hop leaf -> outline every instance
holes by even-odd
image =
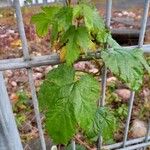
[[[117,48],[115,49],[111,48],[105,51],[102,51],[101,56],[107,67],[116,75],[128,84],[130,88],[134,90],[138,90],[142,82],[143,74],[143,67],[144,67],[148,70],[150,70],[149,67],[144,58],[141,50],[139,49],[135,49],[131,50],[122,48]]]
[[[89,138],[94,138],[99,136],[97,135],[101,135],[104,141],[111,141],[113,138],[114,132],[116,131],[117,125],[116,118],[115,118],[113,113],[106,107],[101,107],[99,108],[98,108],[95,114],[95,116],[93,120],[93,123],[90,129],[87,133]]]
[[[55,17],[55,20],[59,26],[59,31],[63,31],[61,30],[65,31],[72,25],[73,13],[73,9],[70,7],[64,6],[66,7],[62,7],[58,12]]]
[[[88,29],[89,31],[94,30],[96,30],[101,29],[105,27],[105,25],[102,19],[99,15],[96,9],[93,7],[89,5],[82,3],[78,5],[76,5],[73,9],[73,18],[83,17],[84,19],[85,25]]]
[[[44,7],[42,8],[42,12],[39,13],[33,16],[32,17],[31,22],[35,24],[36,26],[36,31],[39,36],[44,36],[48,33],[49,25],[51,25],[53,23],[55,14],[59,11],[60,7],[56,6],[51,6],[49,7]]]
[[[67,144],[70,139],[72,138],[76,131],[76,127],[78,123],[81,127],[86,127],[92,119],[94,114],[96,110],[96,100],[98,99],[99,93],[99,85],[97,81],[92,77],[88,75],[83,76],[82,78],[77,81],[75,79],[75,72],[73,68],[66,65],[60,65],[59,67],[55,69],[48,73],[47,77],[43,83],[40,89],[39,94],[39,102],[41,109],[45,112],[46,118],[46,128],[49,134],[55,143],[62,144]]]
[[[83,52],[81,51],[82,49],[85,53],[87,50],[89,46],[90,48],[90,44],[91,42],[89,34],[86,28],[87,27],[78,27],[76,28],[75,26],[71,26],[64,34],[62,38],[62,42],[67,46],[65,46],[66,50],[66,55],[65,59],[67,63],[68,64],[70,65],[71,64],[78,59],[80,55]]]

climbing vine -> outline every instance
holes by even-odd
[[[35,25],[37,34],[41,37],[50,34],[51,45],[52,49],[60,52],[60,59],[63,63],[48,73],[39,91],[39,103],[41,108],[45,114],[46,118],[46,128],[48,133],[56,144],[67,144],[79,130],[83,131],[87,137],[92,138],[100,134],[101,134],[104,140],[110,140],[113,136],[114,132],[116,129],[116,120],[110,109],[106,107],[98,107],[97,102],[100,96],[100,86],[98,81],[89,73],[77,78],[75,69],[73,67],[74,63],[83,56],[86,57],[93,52],[99,52],[101,56],[97,59],[101,59],[108,69],[121,80],[128,85],[129,88],[135,91],[139,89],[142,83],[144,68],[150,72],[150,68],[145,60],[141,49],[130,49],[121,47],[112,37],[110,31],[107,29],[103,20],[96,9],[93,5],[82,1],[79,1],[76,5],[72,5],[70,0],[68,1],[66,6],[58,5],[54,5],[42,8],[41,12],[33,16],[32,17],[32,21]]]

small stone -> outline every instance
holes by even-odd
[[[107,78],[107,82],[109,83],[117,81],[117,78],[115,77],[109,77],[111,78]]]
[[[17,86],[17,83],[14,81],[12,81],[11,84],[14,88],[15,87]]]
[[[48,66],[47,68],[46,66],[45,72],[46,74],[54,68],[52,66]]]
[[[8,77],[12,77],[13,73],[11,70],[6,70],[8,71],[5,71],[6,76]]]
[[[51,150],[57,150],[57,146],[55,145],[54,144],[51,148]]]
[[[89,72],[95,74],[99,72],[100,71],[96,68],[92,68],[94,69],[90,69]]]
[[[128,16],[129,13],[126,11],[122,11],[122,14]]]
[[[136,16],[135,13],[131,12],[129,12],[128,16],[131,17],[135,18],[134,17]]]
[[[35,71],[40,72],[42,73],[43,71],[42,67],[37,67],[36,66]]]
[[[19,99],[19,97],[15,94],[17,93],[13,93],[10,95],[10,99],[12,103],[16,103]]]
[[[9,34],[14,34],[16,32],[14,30],[10,29],[7,31]]]
[[[122,99],[126,101],[129,100],[131,92],[130,90],[126,89],[117,89],[116,92],[118,96],[122,98]]]
[[[135,18],[140,19],[141,19],[141,15],[139,15]]]
[[[146,88],[144,90],[143,88],[143,93],[144,97],[149,97],[150,95],[150,89]]]
[[[35,87],[39,87],[41,85],[41,81],[39,80],[35,80]]]
[[[121,13],[116,14],[120,17],[122,17],[124,15]]]
[[[5,82],[8,83],[9,79],[7,78],[5,78]]]
[[[131,130],[131,137],[133,138],[137,138],[145,136],[147,131],[146,124],[146,123],[140,120],[136,119],[137,120],[134,120],[132,124],[131,128],[130,132]]]
[[[39,73],[34,73],[33,75],[33,79],[36,80],[41,79],[43,76],[43,74],[38,72]]]

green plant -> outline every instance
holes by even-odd
[[[28,99],[29,99],[26,93],[27,92],[22,91],[18,91],[16,94],[16,96],[17,102],[14,104],[13,109],[14,113],[16,114],[15,119],[16,117],[16,122],[18,127],[22,127],[20,126],[27,120],[26,113],[28,110],[29,112],[29,107],[27,105]]]
[[[141,49],[132,49],[122,48],[112,37],[110,31],[106,28],[103,20],[99,15],[95,7],[94,6],[82,1],[78,1],[77,5],[72,5],[70,0],[67,1],[67,6],[56,5],[42,8],[42,12],[37,14],[32,17],[32,23],[35,23],[37,34],[40,36],[44,36],[50,33],[52,50],[54,49],[60,52],[60,57],[61,61],[66,63],[60,65],[55,69],[49,72],[39,91],[39,102],[41,109],[45,112],[46,120],[46,127],[49,134],[55,143],[62,144],[67,144],[70,140],[81,128],[86,135],[95,135],[100,133],[104,139],[111,139],[115,129],[116,122],[112,112],[107,107],[98,107],[97,102],[100,93],[99,82],[92,76],[88,74],[84,75],[77,79],[73,65],[81,56],[86,57],[96,50],[100,52],[101,56],[100,58],[110,71],[129,86],[133,90],[138,90],[142,82],[143,74],[143,69],[145,68],[150,71],[149,67],[143,56],[143,53]]]
[[[116,118],[118,118],[122,120],[126,118],[128,113],[128,106],[125,104],[121,104],[121,106],[120,106],[115,110],[115,114]]]
[[[18,91],[16,94],[16,102],[13,107],[13,109],[16,113],[17,112],[21,109],[26,109],[27,108],[26,104],[27,104],[29,98],[28,98],[27,94],[23,91]]]

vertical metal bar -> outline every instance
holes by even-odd
[[[73,139],[71,143],[72,149],[72,150],[76,150],[76,145],[74,140]]]
[[[106,90],[107,73],[107,68],[108,67],[104,66],[102,72],[102,81],[101,86],[102,88],[101,97],[99,101],[99,106],[104,106],[105,104]],[[110,26],[111,18],[112,4],[112,0],[106,0],[106,27],[109,28]],[[102,141],[103,143],[102,137],[103,136],[99,135],[97,147],[98,150],[101,150],[102,148]]]
[[[29,81],[32,97],[33,103],[35,114],[36,119],[39,132],[40,139],[41,145],[42,150],[46,150],[46,146],[45,142],[44,135],[42,128],[41,120],[40,118],[40,114],[38,106],[38,102],[35,88],[34,83],[33,77],[32,74],[32,69],[28,68],[30,69],[27,69],[28,73]],[[19,0],[14,0],[14,2],[16,10],[17,21],[20,35],[23,47],[21,48],[23,48],[23,52],[25,60],[29,60],[30,58],[30,57],[28,49],[27,41],[24,29],[24,26],[22,16]]]
[[[107,28],[110,28],[111,17],[112,13],[112,0],[106,0],[107,3],[106,8],[106,24]]]
[[[23,149],[20,138],[16,124],[12,109],[8,95],[6,88],[4,79],[1,71],[0,74],[0,149],[3,150],[23,150]]]
[[[37,5],[39,1],[37,0],[35,0],[35,2]]]
[[[126,145],[126,143],[128,135],[129,127],[131,116],[133,105],[134,100],[135,92],[131,92],[131,96],[130,97],[128,111],[128,115],[126,123],[125,131],[123,143],[123,147],[127,146]]]
[[[46,5],[47,4],[47,0],[43,0],[43,4]]]
[[[150,0],[145,0],[144,7],[144,11],[143,16],[141,22],[141,27],[139,39],[138,46],[141,47],[143,46],[145,32],[146,30],[146,25],[148,17],[149,6]]]
[[[26,60],[30,58],[27,44],[27,41],[24,28],[23,20],[20,6],[19,0],[14,0],[14,5],[16,12],[16,19],[17,23],[20,36],[22,43],[23,54],[25,59]]]
[[[106,87],[107,73],[107,69],[105,65],[102,72],[102,83],[101,87],[102,85],[102,90],[101,95],[102,95],[100,100],[99,101],[99,106],[104,106],[105,105]],[[110,27],[111,15],[112,4],[112,0],[106,0],[107,3],[106,8],[106,25],[108,29]]]
[[[150,119],[149,119],[147,131],[147,133],[145,137],[145,142],[148,142],[148,138],[150,135]],[[147,146],[143,149],[146,150]]]
[[[101,88],[102,86],[101,99],[99,101],[99,106],[104,106],[105,104],[106,91],[106,87],[107,75],[107,68],[105,65],[102,70],[102,75]]]
[[[142,19],[141,23],[141,27],[139,39],[138,46],[140,48],[143,46],[144,38],[146,27],[147,20],[148,16],[149,4],[150,0],[145,0],[144,6],[144,10]],[[131,116],[133,105],[133,104],[135,93],[133,90],[131,93],[131,96],[129,102],[128,115],[126,124],[124,138],[123,143],[123,147],[127,146],[126,145],[126,142],[127,140],[129,127]]]
[[[44,135],[43,131],[42,126],[40,115],[38,104],[37,96],[36,94],[36,90],[34,85],[33,74],[32,69],[28,69],[28,74],[30,87],[32,96],[33,103],[35,115],[36,116],[36,120],[39,132],[40,139],[41,143],[42,150],[46,150],[46,146],[45,142]]]

